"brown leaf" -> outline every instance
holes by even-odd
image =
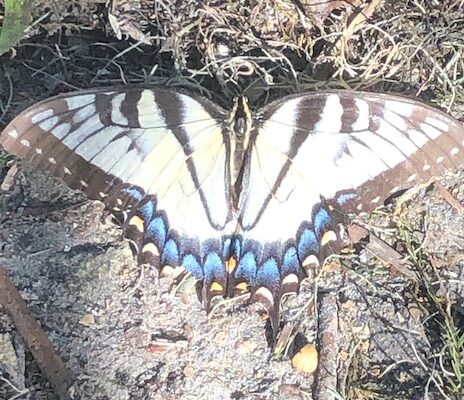
[[[384,241],[372,234],[370,234],[369,238],[369,242],[364,249],[379,259],[383,263],[392,267],[398,272],[414,281],[418,280],[416,273],[411,269],[412,264],[403,260],[403,256]]]

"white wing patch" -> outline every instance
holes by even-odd
[[[424,122],[429,125],[431,125],[436,128],[442,131],[443,132],[448,132],[449,128],[449,124],[448,124],[445,122],[434,117],[426,117]]]
[[[79,110],[74,114],[72,119],[75,124],[78,124],[88,119],[91,115],[95,113],[96,111],[94,104],[90,104],[85,106]]]
[[[46,109],[36,114],[31,117],[31,122],[34,124],[36,124],[44,120],[44,119],[52,117],[54,115],[54,111],[51,109]]]
[[[139,125],[143,128],[161,127],[165,126],[165,122],[161,115],[161,111],[158,109],[154,94],[152,90],[143,90],[140,98],[137,104],[138,116]]]
[[[80,145],[85,138],[90,135],[106,127],[102,124],[98,115],[95,114],[82,123],[79,127],[64,138],[63,142],[68,148],[73,149]],[[96,138],[99,139],[101,140],[101,138]],[[101,141],[105,142],[104,140]]]
[[[121,105],[124,100],[127,96],[123,93],[116,95],[112,98],[111,105],[111,118],[112,122],[119,125],[123,125],[127,126],[128,124],[128,119],[122,114],[121,109]]]
[[[90,161],[99,153],[106,149],[111,140],[112,140],[119,134],[124,132],[126,128],[115,126],[107,127],[98,134],[93,134],[93,126],[90,126],[89,130],[79,129],[71,133],[63,142],[67,146],[78,154],[86,160]]]
[[[92,164],[96,165],[104,171],[108,171],[111,170],[112,166],[116,164],[121,157],[121,154],[125,154],[127,150],[131,143],[130,137],[124,136],[117,140],[108,142],[102,151],[94,156],[91,160]]]
[[[413,141],[415,145],[419,148],[426,144],[427,143],[429,139],[423,132],[413,129],[408,131],[408,135],[411,141],[412,140]]]
[[[68,97],[65,97],[64,99],[67,105],[67,108],[71,111],[85,106],[89,104],[93,104],[95,103],[96,95],[94,94],[87,94],[83,95],[76,95]]]
[[[442,133],[436,128],[425,123],[421,123],[423,124],[420,124],[420,129],[421,127],[422,131],[426,133],[429,138],[433,140],[439,137]]]
[[[57,139],[61,139],[69,133],[71,129],[71,124],[69,123],[64,122],[54,127],[51,131],[51,132]]]
[[[378,129],[375,133],[379,135],[385,139],[385,143],[390,143],[396,150],[395,155],[393,159],[391,159],[391,163],[393,166],[398,164],[411,154],[417,151],[417,147],[404,133],[384,119],[380,119],[380,121]],[[368,133],[369,136],[373,133]]]
[[[344,110],[340,100],[339,96],[335,94],[330,94],[327,98],[324,108],[319,121],[316,125],[314,129],[315,133],[319,132],[328,133],[337,133],[341,132],[342,126],[342,117]]]
[[[9,130],[7,134],[14,139],[17,139],[19,136],[18,131],[16,129],[13,129]]]
[[[400,101],[390,100],[386,99],[384,103],[384,108],[402,116],[408,118],[412,115],[416,106],[413,104],[409,102],[405,101]],[[369,95],[366,96],[370,97]]]
[[[355,104],[358,109],[358,116],[356,120],[352,125],[352,129],[354,132],[359,131],[363,131],[368,129],[370,121],[369,108],[369,106],[367,102],[361,99],[356,98],[355,100]]]

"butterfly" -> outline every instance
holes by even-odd
[[[464,125],[443,112],[416,101],[393,95],[346,91],[333,91],[297,94],[284,97],[252,113],[245,97],[237,98],[232,109],[227,111],[205,98],[164,87],[130,87],[94,89],[63,94],[40,102],[20,114],[6,127],[0,137],[0,144],[9,152],[63,179],[70,187],[80,189],[93,199],[101,200],[111,209],[125,212],[124,232],[136,248],[138,262],[153,265],[162,272],[181,266],[198,280],[199,293],[207,311],[214,296],[232,296],[249,291],[253,299],[261,302],[267,309],[274,329],[278,326],[281,297],[287,293],[297,291],[307,272],[320,266],[329,255],[340,252],[344,218],[347,213],[372,211],[393,194],[464,163]]]

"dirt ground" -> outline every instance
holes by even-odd
[[[293,328],[286,350],[277,354],[269,344],[269,326],[259,305],[249,305],[246,298],[218,302],[216,310],[208,317],[197,300],[193,279],[158,278],[154,270],[137,265],[118,225],[100,202],[89,200],[50,177],[21,163],[13,184],[0,192],[0,259],[33,314],[48,335],[73,377],[72,399],[238,399],[462,399],[464,395],[463,335],[464,279],[464,216],[458,207],[464,205],[464,169],[439,178],[439,183],[407,193],[402,206],[392,205],[355,221],[398,252],[400,259],[381,262],[364,240],[324,267],[316,278],[305,281],[299,294],[290,296],[283,304],[283,325]],[[356,1],[340,9],[309,9],[288,1],[241,2],[167,2],[115,1],[108,7],[102,2],[39,3],[34,18],[43,17],[13,51],[0,57],[0,129],[25,107],[59,92],[88,87],[153,82],[184,88],[205,94],[226,108],[236,94],[247,93],[253,105],[261,105],[273,98],[297,91],[339,87],[405,93],[433,102],[461,118],[464,107],[462,52],[464,48],[464,8],[458,1],[386,2],[371,10]],[[0,399],[58,399],[7,314],[0,310]],[[317,345],[320,366],[314,374],[304,374],[292,368],[291,357],[304,342]],[[0,152],[0,184],[12,162]],[[359,6],[366,17],[354,29],[353,21],[359,18]],[[446,192],[458,203],[446,200]]]

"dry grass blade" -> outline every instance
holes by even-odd
[[[348,41],[355,32],[359,30],[368,19],[371,18],[374,13],[379,7],[382,1],[383,0],[374,0],[370,3],[365,5],[363,9],[356,13],[354,17],[351,20],[349,24],[344,32],[343,37],[345,41]]]

